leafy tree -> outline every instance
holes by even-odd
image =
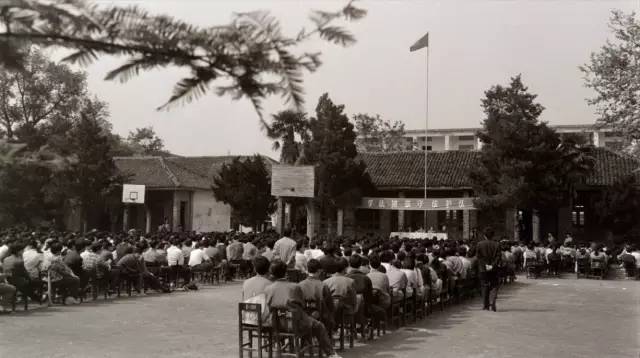
[[[68,123],[68,118],[78,109],[80,98],[86,95],[86,86],[85,75],[80,72],[74,72],[65,65],[56,64],[45,57],[37,50],[31,49],[25,56],[22,70],[12,71],[0,68],[0,125],[2,129],[2,136],[11,141],[27,142],[32,150],[46,142],[48,136],[53,135],[57,125]],[[63,131],[69,128],[57,127]]]
[[[217,95],[230,95],[234,98],[248,97],[260,114],[262,99],[269,95],[279,94],[301,110],[304,100],[302,83],[304,69],[313,73],[320,65],[320,53],[299,51],[304,43],[317,37],[347,47],[355,42],[354,35],[334,23],[340,20],[357,20],[366,16],[366,11],[356,7],[350,2],[337,12],[313,11],[310,17],[313,27],[303,28],[294,36],[283,35],[279,21],[266,12],[253,12],[236,14],[228,25],[201,28],[165,15],[153,15],[136,6],[92,6],[81,0],[65,1],[5,1],[0,4],[0,62],[8,66],[20,67],[22,55],[20,44],[27,43],[47,47],[60,47],[75,51],[64,60],[84,65],[90,63],[102,55],[127,56],[125,63],[109,72],[105,79],[125,81],[144,71],[172,66],[188,69],[190,74],[175,85],[173,93],[164,107],[180,101],[188,102],[204,94],[214,82],[220,84],[217,88]]]
[[[634,231],[637,234],[640,227],[637,225],[640,214],[640,193],[637,189],[639,183],[635,176],[631,175],[624,178],[612,186],[603,191],[599,192],[596,196],[592,198],[592,204],[596,218],[601,226],[615,235],[620,236],[624,236],[629,234]],[[637,240],[637,235],[635,235],[635,240]]]
[[[479,207],[498,213],[510,208],[534,209],[543,210],[565,204],[571,198],[573,186],[581,181],[590,171],[594,164],[594,159],[590,154],[590,147],[585,145],[585,139],[577,136],[561,136],[538,119],[544,108],[540,104],[535,102],[536,95],[529,93],[519,76],[512,78],[509,86],[494,86],[486,92],[482,104],[486,117],[483,122],[483,128],[478,134],[483,143],[480,163],[470,174]]]
[[[353,118],[358,136],[356,140],[356,145],[359,152],[386,152],[406,150],[406,142],[404,137],[405,131],[405,126],[403,122],[399,121],[392,122],[383,119],[378,115],[373,116],[368,114],[355,114]]]
[[[356,136],[353,125],[344,112],[344,105],[335,105],[326,93],[320,97],[316,110],[316,116],[310,120],[310,138],[305,144],[305,160],[316,166],[317,191],[316,200],[320,207],[328,213],[335,209],[355,204],[361,197],[363,193],[371,188],[371,182],[366,171],[366,166],[363,162],[356,160],[357,152],[355,142]]]
[[[107,198],[117,190],[117,186],[122,183],[122,179],[117,173],[111,153],[112,149],[109,134],[105,132],[101,123],[108,115],[105,104],[96,100],[89,100],[84,103],[79,119],[70,133],[70,141],[68,149],[77,159],[66,172],[65,182],[61,186],[69,189],[64,191],[69,195],[73,204],[77,204],[80,209],[80,215],[83,225],[83,229],[100,226],[101,218]]]
[[[280,162],[284,164],[294,164],[303,158],[302,143],[308,139],[308,135],[309,122],[306,113],[290,110],[285,110],[273,115],[273,121],[266,128],[268,137],[274,141],[273,150],[281,150]]]
[[[588,103],[596,107],[599,117],[598,122],[603,125],[611,126],[623,133],[625,137],[632,141],[640,139],[640,22],[636,17],[636,13],[626,14],[618,10],[613,10],[609,25],[614,36],[614,40],[608,40],[600,50],[591,54],[590,62],[580,67],[585,76],[586,86],[593,89],[596,93],[595,97],[589,99]]]
[[[212,187],[216,199],[221,201],[231,206],[233,215],[237,218],[242,225],[251,226],[258,229],[261,225],[275,209],[275,199],[270,195],[271,189],[271,183],[270,172],[261,156],[256,155],[252,157],[243,159],[236,158],[230,163],[223,165],[218,176],[214,178],[214,183]]]
[[[154,155],[164,150],[164,143],[162,139],[157,136],[152,126],[148,126],[150,127],[138,128],[134,131],[129,132],[127,140],[134,148],[139,148],[138,151],[140,154],[147,155]]]

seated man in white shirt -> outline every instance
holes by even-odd
[[[172,280],[179,276],[183,278],[185,285],[189,282],[191,277],[190,273],[188,269],[183,269],[185,259],[183,253],[183,252],[179,246],[181,244],[181,240],[177,238],[173,238],[171,242],[171,246],[167,250],[167,263],[170,269],[170,277]]]
[[[270,279],[269,274],[270,263],[268,259],[262,256],[256,256],[253,260],[253,266],[256,272],[256,275],[244,281],[242,289],[242,298],[243,300],[254,297],[265,292],[265,288],[274,282]]]
[[[210,259],[203,250],[201,242],[196,242],[196,248],[191,251],[190,253],[188,265],[192,272],[206,272],[212,269],[213,265]]]

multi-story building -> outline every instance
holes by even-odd
[[[477,150],[481,148],[482,144],[477,135],[481,128],[452,128],[448,129],[429,129],[425,145],[425,130],[405,130],[406,150],[425,150],[436,151],[459,150]],[[624,142],[620,133],[608,128],[597,128],[593,125],[587,124],[581,124],[577,125],[551,125],[557,132],[563,134],[568,133],[584,135],[589,142],[597,147],[604,147],[615,150],[619,150],[623,148]]]

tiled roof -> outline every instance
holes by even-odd
[[[424,188],[424,164],[425,156],[423,151],[408,151],[404,152],[378,153],[361,153],[360,158],[367,164],[367,170],[374,184],[379,190],[404,188],[409,189]],[[440,151],[427,153],[427,187],[432,188],[467,188],[471,186],[468,174],[469,170],[479,161],[479,152],[473,151]]]
[[[637,169],[640,168],[640,160],[626,154],[612,151],[606,148],[596,148],[593,154],[596,160],[593,172],[591,174],[586,180],[586,184],[592,186],[607,186],[615,184],[616,182],[633,173],[637,175],[638,173]]]
[[[367,165],[367,170],[371,177],[374,184],[379,190],[410,189],[422,189],[424,185],[424,151],[411,151],[409,152],[374,153],[363,153],[359,156]],[[449,188],[453,189],[470,188],[471,184],[468,176],[470,169],[479,163],[481,153],[477,151],[444,151],[442,152],[427,152],[427,187],[432,188]],[[594,148],[593,155],[596,160],[594,170],[586,179],[585,183],[589,186],[605,186],[612,185],[625,176],[634,173],[640,178],[640,161],[633,157],[604,148]]]
[[[123,175],[128,176],[127,183],[145,185],[149,188],[163,188],[210,189],[214,175],[218,173],[223,164],[231,162],[234,158],[247,158],[242,156],[213,156],[209,157],[116,157],[114,160],[117,168]],[[268,166],[276,162],[270,158],[263,157]]]
[[[117,157],[113,159],[120,174],[126,176],[125,183],[146,185],[149,187],[174,187],[175,184],[167,173],[162,164],[162,159],[159,157]]]
[[[115,164],[122,174],[129,175],[127,183],[145,185],[150,188],[165,188],[210,189],[213,176],[217,174],[224,163],[230,162],[237,156],[220,156],[216,157],[115,157]],[[367,170],[374,184],[379,190],[422,189],[424,185],[424,151],[408,151],[406,152],[376,153],[361,153],[358,157],[367,164]],[[480,151],[443,151],[439,152],[427,152],[427,187],[432,188],[446,188],[455,189],[470,188],[469,171],[480,161]],[[596,163],[593,172],[585,179],[588,186],[604,186],[611,185],[625,176],[634,173],[640,177],[640,161],[626,154],[614,152],[605,148],[596,148],[593,153]],[[267,157],[264,157],[269,165],[277,162]]]

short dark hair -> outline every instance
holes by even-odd
[[[282,261],[278,259],[276,259],[271,263],[270,267],[270,271],[272,275],[273,275],[275,279],[281,279],[285,277],[287,272],[287,265]]]
[[[283,231],[283,236],[289,237],[292,235],[292,231],[291,228],[285,228]]]
[[[60,253],[62,250],[62,245],[60,242],[56,241],[57,242],[53,242],[50,247],[50,252],[55,255],[60,254]]]
[[[391,251],[384,251],[381,255],[380,260],[385,263],[390,263],[395,257],[394,253]]]
[[[269,272],[270,264],[269,260],[265,257],[260,255],[256,256],[253,260],[253,265],[257,274],[261,275],[265,275]]]
[[[483,230],[483,234],[488,238],[486,239],[492,239],[495,233],[493,228],[490,225]]]
[[[362,261],[359,255],[351,255],[349,261],[350,267],[353,268],[358,268],[362,265]]]
[[[309,273],[314,274],[318,272],[321,268],[322,267],[320,262],[319,261],[315,259],[312,259],[308,261],[307,265],[307,269]]]
[[[371,254],[369,257],[370,266],[374,269],[378,270],[381,264],[379,255],[375,254]]]
[[[348,267],[349,267],[349,263],[347,261],[344,257],[342,257],[337,260],[336,267],[338,269],[337,272],[340,272],[344,270]]]

